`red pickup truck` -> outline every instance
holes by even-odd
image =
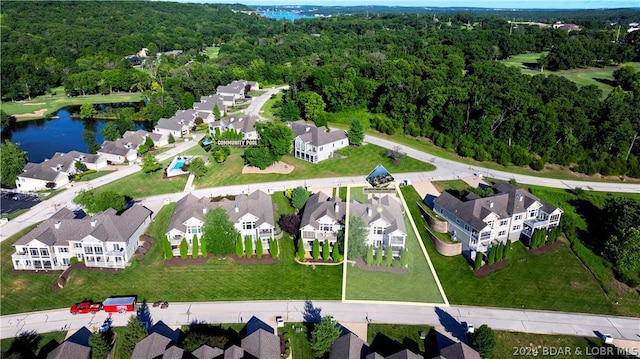
[[[89,313],[94,314],[103,309],[103,305],[100,303],[96,303],[89,301],[85,301],[83,302],[77,303],[70,307],[70,313],[74,315],[80,313]]]

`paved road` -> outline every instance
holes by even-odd
[[[313,301],[313,306],[321,309],[321,315],[333,315],[339,322],[364,323],[368,322],[377,323],[428,325],[441,327],[459,338],[464,336],[461,323],[468,322],[477,327],[485,323],[494,329],[501,330],[547,334],[560,334],[595,337],[597,331],[610,334],[617,339],[640,340],[640,320],[636,318],[619,317],[557,312],[460,306],[438,307],[392,303],[379,304],[365,303],[344,303],[336,301]],[[305,302],[297,300],[284,301],[218,302],[208,303],[171,303],[168,309],[150,308],[152,319],[156,322],[161,320],[171,326],[187,324],[195,320],[213,323],[232,323],[245,322],[255,315],[266,322],[275,322],[275,316],[283,316],[284,321],[299,322],[304,320]],[[106,313],[71,315],[67,309],[62,309],[5,316],[0,317],[0,338],[14,337],[19,331],[34,330],[40,332],[55,331],[67,326],[72,330],[76,330],[83,326],[91,327],[99,327],[106,317]],[[114,314],[114,326],[125,326],[129,315],[125,314]]]
[[[259,117],[263,122],[268,120],[260,115],[260,111],[265,104],[271,97],[273,95],[281,91],[289,88],[288,84],[287,86],[281,86],[283,87],[272,88],[268,89],[266,93],[252,99],[251,103],[245,111],[245,115],[246,114],[250,116],[255,116]]]

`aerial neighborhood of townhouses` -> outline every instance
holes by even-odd
[[[578,356],[582,355],[638,357],[640,331],[634,285],[624,286],[626,296],[614,291],[605,280],[634,283],[632,258],[623,276],[621,266],[607,267],[608,279],[592,269],[591,251],[620,253],[616,246],[581,242],[576,236],[599,232],[573,213],[579,210],[593,222],[598,214],[622,210],[616,193],[593,200],[589,190],[612,192],[610,182],[581,182],[547,178],[541,182],[521,168],[505,173],[493,163],[452,160],[427,153],[436,140],[424,147],[411,145],[417,136],[393,137],[393,131],[365,132],[361,119],[333,123],[312,118],[312,103],[297,119],[280,121],[263,117],[263,109],[285,105],[298,84],[275,85],[238,78],[211,91],[145,129],[125,130],[87,153],[76,150],[57,152],[41,162],[28,162],[15,178],[15,189],[2,199],[13,205],[26,197],[44,196],[22,215],[3,220],[5,282],[13,288],[46,284],[47,294],[56,298],[31,312],[18,313],[20,298],[0,296],[12,308],[1,319],[1,339],[14,338],[10,348],[0,350],[20,358],[21,339],[40,350],[40,357],[67,359],[105,357],[199,359],[307,359],[441,359],[502,357],[509,345],[513,356]],[[168,186],[136,197],[116,196],[120,206],[92,211],[102,187],[144,173],[140,186]],[[545,346],[545,338],[514,339],[516,332],[570,335],[578,339],[559,338],[557,342],[580,343],[573,346]],[[145,48],[124,60],[137,69],[144,67],[149,50]],[[39,333],[58,331],[65,334],[41,349]],[[550,27],[567,33],[583,31],[580,25],[557,22]],[[158,52],[157,62],[184,57],[184,50]],[[634,226],[606,236],[635,238]],[[367,113],[367,130],[386,120]],[[239,173],[218,182],[207,177],[226,171]],[[639,192],[633,182],[620,184],[621,192]],[[245,165],[233,167],[224,163],[227,158],[241,158]],[[116,289],[106,299],[92,297],[106,292],[99,286]],[[596,302],[607,305],[591,314],[573,313],[590,311]],[[606,229],[620,223],[609,218],[601,220]],[[287,142],[276,150],[268,145],[283,138]],[[96,178],[81,182],[83,174],[98,172]],[[588,296],[595,293],[607,299],[590,302]],[[68,308],[53,310],[63,300],[70,300]],[[546,192],[548,183],[566,192]],[[265,166],[250,163],[251,158],[271,163]],[[549,294],[552,284],[565,293]],[[197,174],[199,166],[206,168],[207,175]],[[478,298],[469,299],[470,287]],[[534,298],[551,296],[545,303]],[[323,37],[313,29],[310,37]],[[587,290],[571,292],[584,284]],[[567,143],[574,136],[566,130]],[[156,169],[144,170],[149,162]]]

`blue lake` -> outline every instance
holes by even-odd
[[[278,20],[282,20],[282,19],[290,21],[294,21],[298,19],[305,19],[314,18],[313,16],[303,15],[295,13],[283,11],[258,11],[258,14],[265,17],[272,18]]]
[[[102,120],[82,120],[71,117],[69,110],[64,109],[58,111],[52,119],[46,119],[26,121],[16,123],[7,131],[3,131],[3,139],[6,138],[13,142],[18,142],[22,150],[27,152],[28,160],[32,162],[41,162],[45,159],[50,158],[57,152],[67,152],[73,150],[89,153],[89,145],[83,138],[83,132],[87,130],[85,137],[90,138],[92,134],[97,145],[102,144],[103,138],[99,132],[108,121]],[[149,130],[147,123],[140,123],[136,122],[136,129],[144,129]]]

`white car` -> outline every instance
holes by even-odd
[[[466,333],[471,334],[472,332],[473,334],[475,330],[473,324],[467,323],[466,324]]]
[[[284,321],[282,317],[283,316],[276,316],[276,319],[277,327],[284,327]]]
[[[609,334],[604,333],[600,333],[600,339],[606,344],[613,344],[613,337]]]

